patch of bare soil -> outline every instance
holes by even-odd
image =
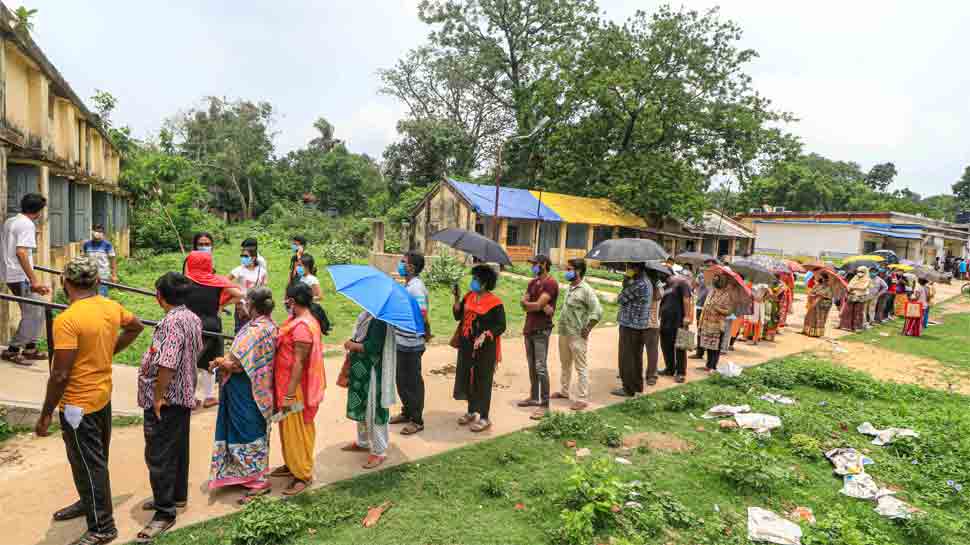
[[[677,436],[669,433],[657,432],[644,432],[625,436],[622,440],[623,447],[630,448],[646,447],[650,450],[654,450],[664,452],[681,452],[691,450],[693,445]]]
[[[943,315],[961,313],[970,313],[970,299],[964,298],[959,298],[948,303],[944,306]]]
[[[869,374],[879,380],[908,384],[915,384],[929,388],[970,394],[970,377],[965,373],[961,373],[945,366],[938,361],[886,350],[866,344],[852,343],[845,352],[825,350],[824,355],[826,359]]]
[[[0,447],[0,467],[18,464],[23,461],[23,457],[18,448],[8,446]]]

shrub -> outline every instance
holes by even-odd
[[[351,245],[345,243],[332,241],[326,244],[321,248],[317,252],[320,262],[327,265],[349,264],[359,257],[359,252],[357,248]]]
[[[822,447],[820,442],[813,437],[802,434],[795,434],[789,440],[792,452],[799,457],[810,459],[819,459],[822,455]]]
[[[285,542],[291,537],[305,528],[310,521],[308,516],[301,508],[290,502],[260,497],[249,503],[236,520],[231,535],[231,544],[236,545],[274,545]]]
[[[699,388],[686,388],[678,390],[675,394],[669,396],[664,402],[663,409],[668,412],[682,412],[693,409],[704,408],[708,405],[708,401],[706,397]]]
[[[778,460],[765,452],[758,444],[751,434],[743,433],[739,440],[729,442],[721,464],[717,470],[722,478],[743,489],[754,492],[771,493],[777,490],[780,486],[793,480],[793,476],[786,470],[780,467]]]
[[[496,499],[507,498],[510,496],[510,483],[499,475],[495,474],[485,474],[479,488],[483,496]]]
[[[427,271],[424,273],[424,277],[428,284],[432,285],[447,286],[458,284],[464,276],[465,272],[465,268],[459,260],[449,255],[442,255],[432,259]]]
[[[545,417],[536,428],[537,433],[542,437],[549,439],[563,439],[586,440],[594,439],[600,435],[605,427],[601,417],[596,412],[578,412],[570,414],[563,412],[556,411]]]
[[[15,431],[12,426],[10,426],[4,418],[2,414],[0,414],[0,442],[14,435]]]

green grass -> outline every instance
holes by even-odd
[[[869,343],[883,349],[937,360],[950,367],[963,371],[970,371],[970,313],[953,313],[944,316],[931,310],[931,319],[943,322],[937,325],[930,325],[920,337],[902,336],[903,320],[901,319],[842,338],[847,341]],[[889,337],[883,337],[881,333],[887,333]]]
[[[317,258],[319,279],[323,296],[321,302],[334,326],[333,331],[324,341],[328,344],[342,344],[350,335],[360,309],[356,304],[336,292],[326,267],[320,264],[319,249],[310,246],[309,252]],[[122,260],[119,269],[120,283],[152,290],[155,280],[166,271],[182,271],[183,257],[176,252],[137,259]],[[274,312],[274,317],[279,323],[286,318],[281,295],[285,289],[291,252],[288,241],[275,241],[260,237],[260,252],[268,262],[270,286],[277,295],[277,308]],[[452,314],[452,296],[449,288],[441,286],[430,286],[431,327],[436,343],[448,343],[456,324]],[[507,315],[509,336],[520,335],[525,317],[519,302],[528,282],[501,276],[495,292],[504,302]],[[234,228],[230,242],[216,245],[214,256],[217,274],[228,274],[239,263],[239,243],[252,233]],[[156,320],[163,316],[154,298],[115,290],[110,294],[139,317]],[[133,346],[116,357],[116,363],[139,365],[141,356],[150,344],[150,331],[146,331]],[[615,321],[617,305],[603,301],[604,311],[603,324]],[[233,330],[233,317],[223,315],[223,331],[231,334]],[[467,273],[461,285],[464,289],[471,280]]]
[[[736,379],[712,378],[581,416],[560,416],[536,429],[522,431],[325,487],[289,502],[265,502],[235,515],[179,530],[161,539],[160,543],[342,544],[346,543],[587,544],[613,542],[619,543],[746,545],[746,508],[754,505],[782,513],[798,505],[813,508],[819,525],[804,527],[804,545],[853,544],[955,545],[970,542],[970,500],[947,482],[970,484],[970,413],[966,412],[967,397],[911,386],[877,382],[870,377],[804,354],[752,368]],[[840,495],[841,479],[835,477],[822,449],[854,445],[876,461],[866,469],[880,485],[900,487],[899,497],[928,513],[913,523],[887,521],[873,511],[874,504]],[[754,411],[779,415],[785,424],[768,439],[758,439],[746,432],[719,431],[716,423],[695,418],[716,403],[750,404]],[[604,446],[604,430],[666,432],[695,445],[689,452],[668,453],[641,448],[624,455],[633,465],[614,464],[617,451]],[[918,440],[904,440],[887,447],[875,447],[854,428],[867,419],[877,426],[912,427],[922,435]],[[609,507],[623,504],[631,481],[642,481],[644,512],[624,510],[614,516]],[[374,529],[363,529],[360,523],[368,507],[390,500],[395,504]],[[776,406],[757,400],[761,392],[784,392],[799,401],[795,406]],[[594,451],[590,458],[577,463],[563,441],[567,437]],[[587,506],[598,524],[585,526],[580,508],[585,495],[601,498]]]
[[[13,426],[10,425],[0,416],[0,443],[16,436],[21,433],[28,433],[33,432],[33,428],[29,427]],[[142,416],[126,415],[116,415],[112,417],[112,427],[124,427],[142,424],[144,420]],[[50,428],[51,433],[58,433],[60,430],[59,420],[56,415],[52,420]]]

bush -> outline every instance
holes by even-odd
[[[488,498],[499,499],[510,497],[510,483],[498,475],[494,474],[485,474],[479,488],[482,495]]]
[[[750,434],[744,433],[739,440],[729,442],[723,457],[723,461],[717,470],[721,477],[738,487],[749,491],[763,493],[771,493],[778,490],[780,486],[793,480],[793,476],[786,470],[781,468],[778,461],[762,449]]]
[[[810,436],[802,434],[795,434],[789,440],[792,452],[797,456],[808,459],[819,459],[822,455],[822,445],[818,440]]]
[[[459,260],[449,255],[442,255],[433,258],[427,270],[423,275],[428,284],[442,286],[451,286],[459,283],[465,275],[465,268]]]
[[[351,263],[360,256],[359,249],[349,244],[338,242],[329,242],[317,251],[318,258],[321,264],[330,265],[347,264]]]
[[[536,428],[537,433],[543,438],[560,440],[564,439],[583,440],[591,440],[599,436],[605,428],[602,418],[596,412],[578,412],[570,414],[563,412],[555,411],[544,418]]]
[[[309,523],[309,517],[301,508],[290,502],[262,497],[255,499],[247,505],[235,522],[231,536],[231,544],[236,545],[274,545],[285,542],[291,537],[304,529]]]

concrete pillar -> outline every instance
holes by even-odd
[[[37,249],[34,256],[35,264],[50,266],[52,263],[51,257],[50,234],[50,222],[47,208],[45,208],[42,213],[38,226]],[[38,192],[50,201],[49,167],[45,166],[38,166]],[[42,284],[51,286],[51,279],[49,275],[45,273],[40,273],[37,278]]]
[[[493,216],[492,221],[498,221],[498,228],[499,234],[498,241],[499,245],[506,249],[507,245],[508,221],[506,218],[494,218]]]
[[[384,253],[385,243],[385,229],[383,221],[372,221],[372,252],[377,253]]]
[[[559,247],[558,251],[559,255],[558,260],[560,263],[560,267],[566,260],[566,250],[567,228],[567,223],[563,221],[560,225],[559,242]]]
[[[0,218],[5,220],[7,209],[7,193],[8,189],[7,176],[7,156],[10,149],[6,146],[0,146]],[[9,340],[12,331],[15,326],[11,322],[11,312],[12,303],[4,302],[0,302],[0,343],[6,344]],[[3,44],[0,40],[0,51],[3,50]]]

